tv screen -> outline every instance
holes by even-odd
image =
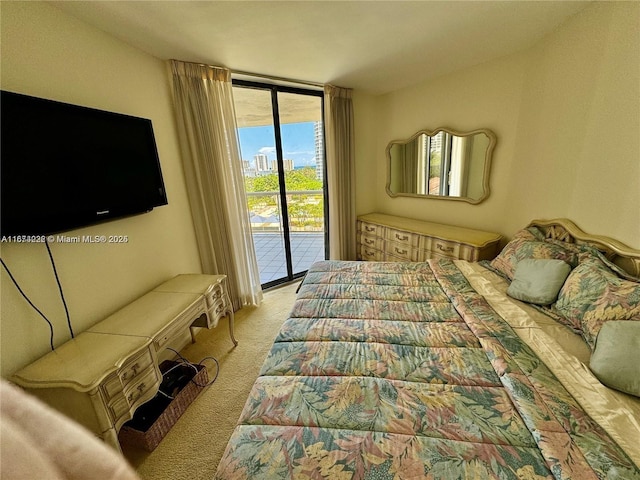
[[[121,217],[151,211],[154,207],[167,204],[167,200],[151,120],[48,100],[5,91],[1,91],[0,112],[0,236],[39,235],[61,232]]]

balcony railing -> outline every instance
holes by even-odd
[[[324,194],[322,190],[287,191],[287,201],[290,232],[296,232],[307,231],[324,232]],[[247,204],[250,214],[250,220],[253,231],[282,231],[281,214],[281,207],[279,199],[279,192],[247,192]]]
[[[252,231],[261,283],[264,284],[287,276],[281,211],[278,192],[248,192],[247,197]],[[325,258],[324,232],[324,195],[322,190],[286,192],[289,217],[291,253],[294,274],[305,271],[315,262]]]

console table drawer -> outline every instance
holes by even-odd
[[[224,299],[220,297],[216,303],[212,305],[209,309],[210,324],[210,328],[216,327],[218,323],[220,318],[224,316],[227,309],[226,303]]]
[[[146,393],[150,391],[160,376],[154,369],[149,369],[138,381],[130,383],[123,391],[124,394],[129,407],[133,407],[136,403],[144,397]]]
[[[223,284],[215,284],[206,295],[207,310],[208,318],[204,319],[207,321],[206,328],[215,328],[222,317],[232,309],[228,303]]]
[[[212,308],[214,304],[218,303],[220,300],[224,300],[224,289],[222,284],[217,284],[212,286],[208,292],[206,292],[205,296],[207,303],[207,308],[210,309]]]
[[[146,373],[150,366],[152,369],[154,364],[154,359],[150,350],[145,350],[125,364],[122,368],[108,376],[101,387],[104,394],[108,401],[121,393],[123,389],[129,384],[136,381],[137,377]]]
[[[188,308],[154,338],[154,343],[156,347],[156,351],[160,351],[172,339],[178,336],[183,331],[190,326],[192,322],[206,312],[205,304],[202,298],[199,298]]]
[[[108,402],[108,411],[114,423],[118,429],[123,423],[132,418],[134,411],[139,405],[152,398],[156,394],[158,387],[161,382],[160,373],[154,368],[149,368],[134,382],[132,382],[120,392],[120,394]]]

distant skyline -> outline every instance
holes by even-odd
[[[315,149],[314,122],[281,124],[283,157],[294,161],[295,168],[306,166],[315,166]],[[269,161],[276,159],[275,137],[273,125],[255,127],[243,127],[238,129],[238,133],[242,160],[248,161],[254,167],[254,156],[258,154],[266,154]]]

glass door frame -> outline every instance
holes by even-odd
[[[276,159],[278,166],[279,199],[281,206],[284,248],[287,273],[285,277],[267,282],[260,286],[265,289],[289,282],[305,276],[307,271],[298,272],[294,275],[290,237],[291,233],[289,223],[288,207],[286,197],[284,158],[279,110],[278,93],[288,93],[309,96],[315,96],[320,98],[321,106],[323,153],[323,190],[324,212],[324,246],[325,260],[329,255],[329,215],[328,190],[326,181],[327,176],[326,148],[324,122],[324,91],[273,84],[241,79],[232,79],[233,87],[251,88],[270,92],[271,97],[272,115],[276,153]]]

